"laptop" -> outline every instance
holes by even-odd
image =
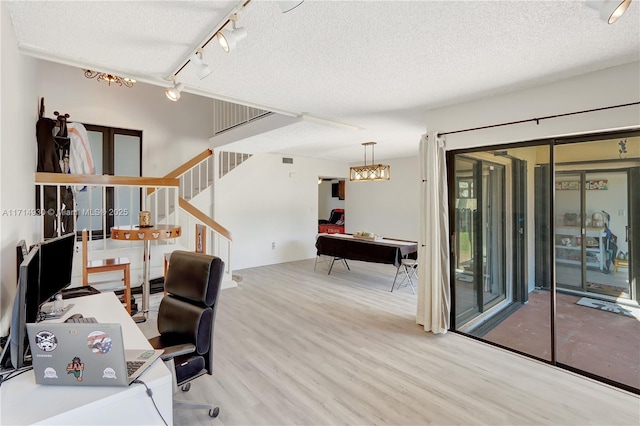
[[[143,349],[139,350],[124,350],[121,325],[116,323],[43,323],[27,323],[27,328],[36,383],[46,385],[91,386],[128,386],[162,354],[162,350]]]

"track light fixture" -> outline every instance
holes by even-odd
[[[235,12],[229,19],[232,24],[232,29],[224,29],[220,30],[217,34],[218,41],[225,52],[229,52],[230,50],[234,49],[237,43],[247,37],[246,29],[242,27],[236,29],[236,22],[238,17]]]
[[[631,0],[588,0],[585,2],[587,6],[600,12],[600,19],[601,19],[609,24],[615,23],[625,12],[631,3]]]
[[[203,57],[203,51],[201,48],[189,59],[194,65],[196,73],[199,79],[203,79],[210,75],[213,71],[210,66],[203,62],[202,55]]]
[[[168,99],[174,102],[180,99],[180,95],[182,90],[184,86],[182,83],[178,83],[174,81],[174,86],[165,90],[165,94]]]
[[[294,9],[298,6],[304,2],[304,0],[284,0],[282,1],[277,1],[278,5],[283,13],[286,13]]]

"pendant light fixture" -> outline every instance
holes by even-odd
[[[377,142],[366,142],[361,144],[364,146],[364,165],[360,166],[354,166],[350,167],[350,181],[354,181],[358,182],[363,181],[371,181],[390,180],[390,166],[382,164],[375,164],[374,153],[374,147]],[[367,165],[367,149],[370,145],[371,149],[371,164]]]

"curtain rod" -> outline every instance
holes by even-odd
[[[640,102],[633,102],[631,103],[623,104],[604,107],[574,112],[553,115],[516,121],[515,121],[472,128],[447,132],[438,133],[436,137],[452,134],[467,132],[486,129],[530,122],[536,122],[537,125],[542,120],[562,117],[586,113],[599,111],[635,105],[639,105]]]

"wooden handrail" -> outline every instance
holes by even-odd
[[[183,198],[179,197],[178,199],[179,207],[186,211],[189,214],[207,226],[211,228],[219,234],[231,242],[232,238],[231,233],[225,228],[212,219]]]
[[[212,149],[206,149],[206,150],[186,162],[172,171],[165,175],[166,178],[176,178],[207,158],[213,154]]]
[[[210,149],[206,149],[206,150],[189,160],[172,171],[165,175],[165,178],[176,178],[195,166],[213,154],[213,151]],[[147,196],[153,193],[155,189],[150,187],[147,191]]]
[[[179,187],[179,179],[173,178],[132,177],[126,176],[98,175],[65,174],[61,173],[39,172],[35,172],[35,184],[45,184],[82,185],[103,185],[107,186],[114,185],[124,185],[146,187]]]

